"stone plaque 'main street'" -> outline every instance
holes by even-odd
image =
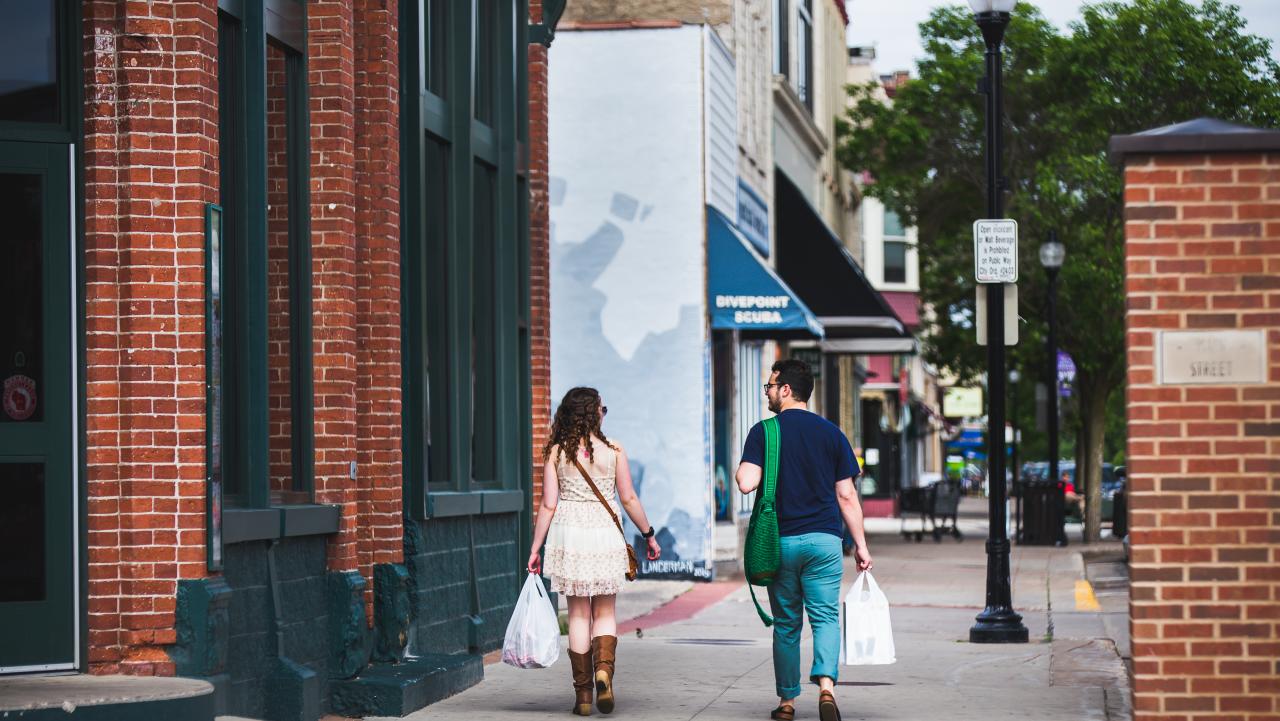
[[[1246,384],[1265,383],[1267,376],[1266,338],[1264,330],[1191,331],[1165,331],[1160,333],[1158,353],[1158,384]]]

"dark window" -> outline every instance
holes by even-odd
[[[47,123],[58,122],[61,118],[59,83],[58,4],[51,0],[0,0],[0,120],[9,121]]]
[[[485,124],[492,125],[494,120],[498,64],[496,56],[497,44],[497,0],[475,0],[475,27],[474,36],[475,49],[474,100],[475,118]]]
[[[447,42],[450,0],[419,0],[423,5],[419,18],[420,24],[419,30],[425,46],[419,57],[421,78],[427,91],[442,98],[447,98],[447,60],[449,47]]]
[[[808,109],[813,112],[813,38],[812,0],[801,0],[798,4],[797,33],[797,59],[799,64],[797,69],[796,88],[797,94]]]
[[[905,232],[901,219],[897,213],[893,211],[886,210],[884,214],[883,247],[883,283],[906,283],[906,256],[908,245],[906,241]]]
[[[0,504],[0,602],[42,602],[47,596],[45,549],[46,490],[44,465],[40,463],[0,463],[0,488],[4,488],[4,502]]]
[[[0,423],[37,423],[44,420],[43,404],[39,402],[47,380],[44,376],[43,299],[44,246],[43,205],[45,198],[43,177],[32,173],[0,173],[0,214],[5,224],[4,261],[0,265],[0,329],[0,382],[5,399],[5,409],[0,412]]]
[[[478,481],[492,481],[497,479],[496,439],[498,418],[496,399],[498,377],[496,371],[498,362],[496,344],[497,328],[496,306],[498,261],[495,244],[496,203],[493,170],[481,163],[476,163],[473,177],[474,237],[472,256],[472,371],[471,375],[472,401],[472,479]]]
[[[884,243],[884,258],[883,279],[885,283],[906,283],[906,259],[907,243],[903,241],[886,241]]]
[[[407,506],[414,517],[433,512],[432,493],[519,489],[529,440],[515,429],[526,429],[526,387],[516,359],[528,345],[526,317],[521,316],[527,281],[517,279],[527,261],[527,228],[517,216],[528,209],[520,198],[519,161],[526,110],[521,82],[526,51],[522,5],[490,0],[453,3],[439,0],[401,2],[401,26],[418,29],[419,38],[401,38],[402,97],[422,96],[422,103],[401,103],[402,195],[418,201],[402,205],[402,257],[408,269],[402,280],[404,377],[404,462]]]
[[[447,377],[447,303],[450,281],[447,270],[448,210],[450,204],[448,146],[428,136],[425,145],[426,176],[427,182],[423,211],[425,223],[425,253],[415,253],[424,260],[415,266],[421,270],[418,276],[426,281],[415,285],[425,297],[415,305],[412,316],[419,321],[412,326],[416,335],[411,340],[421,350],[415,354],[423,360],[422,376],[415,381],[421,384],[423,394],[418,404],[421,409],[417,416],[421,423],[426,456],[424,466],[427,481],[434,485],[446,483],[449,476],[448,461],[449,422],[446,414],[449,392]],[[442,402],[433,404],[432,400],[438,396]]]

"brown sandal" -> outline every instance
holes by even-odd
[[[836,704],[833,692],[824,690],[820,692],[819,699],[819,713],[820,721],[842,721],[838,707]]]
[[[782,704],[771,712],[770,718],[779,721],[794,721],[795,711],[794,707],[789,704]]]

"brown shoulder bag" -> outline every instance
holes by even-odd
[[[593,492],[609,514],[623,538],[628,557],[628,569],[625,575],[628,581],[633,581],[637,578],[638,562],[633,548],[627,541],[622,524],[610,505],[594,483],[590,475],[575,455],[572,459],[574,464]]]

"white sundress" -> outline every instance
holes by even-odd
[[[544,572],[551,580],[551,591],[572,596],[592,596],[617,594],[624,585],[628,564],[625,542],[613,520],[590,488],[573,462],[557,447],[553,449],[559,486],[559,498],[546,541]],[[594,459],[589,458],[585,448],[579,447],[579,460],[617,515],[622,518],[616,491],[616,475],[618,452],[597,439],[592,439]]]

